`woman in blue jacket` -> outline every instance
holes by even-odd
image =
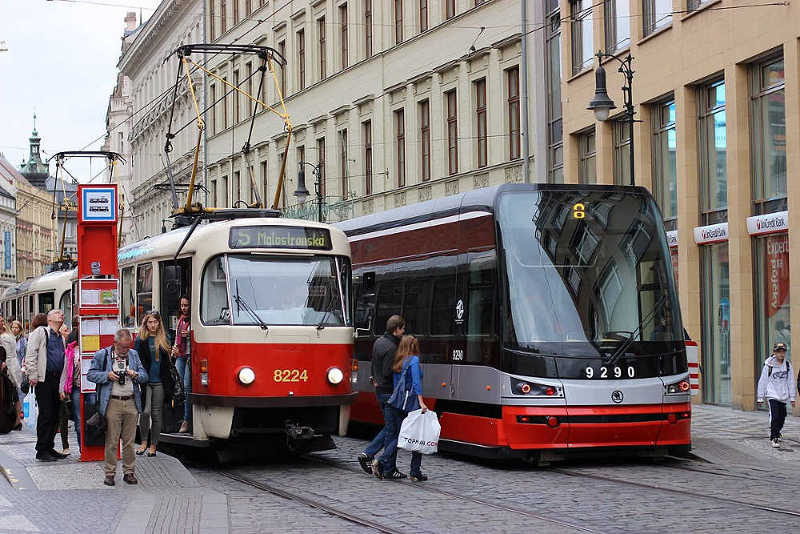
[[[410,412],[420,408],[424,414],[428,409],[423,399],[422,390],[422,382],[423,374],[419,359],[420,350],[418,341],[414,336],[404,335],[400,342],[393,361],[394,383],[395,389],[403,372],[409,372],[411,380],[411,394],[416,395],[415,401],[408,406]],[[392,423],[393,439],[389,447],[385,449],[381,459],[379,473],[381,473],[383,468],[396,465],[397,444],[401,425],[407,414],[405,411],[392,407],[394,417]],[[421,472],[422,453],[412,451],[412,457],[410,469],[410,479],[415,482],[424,481],[429,478]]]

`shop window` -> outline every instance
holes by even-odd
[[[675,123],[676,109],[674,99],[655,105],[652,111],[653,133],[652,153],[653,169],[653,192],[665,220],[672,220],[677,218],[677,164],[676,160],[677,142]]]
[[[727,172],[726,157],[727,151],[726,128],[726,94],[724,81],[720,80],[704,86],[699,89],[699,132],[701,199],[701,210],[703,214],[702,224],[706,225],[725,221],[727,205]]]
[[[728,243],[701,246],[703,276],[701,285],[703,294],[702,324],[703,328],[702,345],[703,371],[703,390],[704,402],[726,405],[731,403],[730,329],[731,312],[730,299]]]
[[[592,10],[593,0],[571,0],[571,18],[572,22],[571,26],[572,44],[572,65],[573,75],[591,67],[594,52],[593,45],[593,25]]]
[[[754,239],[756,277],[755,298],[756,326],[755,377],[757,382],[764,361],[771,353],[774,342],[782,342],[786,344],[791,355],[790,296],[789,251],[789,237],[787,232]]]
[[[643,31],[645,36],[649,35],[660,29],[670,25],[672,22],[672,0],[643,0]]]
[[[786,209],[786,186],[787,172],[786,161],[785,94],[784,63],[782,57],[754,65],[752,70],[751,119],[753,180],[754,188],[753,196],[756,203],[756,213],[766,213]]]

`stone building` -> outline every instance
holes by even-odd
[[[0,152],[0,292],[17,283],[16,222],[16,196],[17,184],[21,177],[11,163]]]

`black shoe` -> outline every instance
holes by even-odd
[[[104,480],[104,484],[108,486],[115,486],[115,479],[113,475],[107,475]]]
[[[395,480],[401,480],[407,478],[407,475],[403,473],[396,469],[390,473],[381,476],[382,479]]]
[[[411,473],[410,476],[410,480],[413,482],[420,482],[427,481],[428,477],[421,472],[417,473]]]
[[[123,480],[128,484],[134,485],[139,483],[137,479],[133,473],[129,473],[124,475]]]
[[[363,452],[358,455],[358,461],[363,471],[368,474],[373,474],[373,471],[371,463],[373,459],[367,455],[367,454]]]
[[[49,454],[53,456],[57,459],[61,459],[66,458],[70,455],[61,453],[58,452],[53,449],[49,450]]]
[[[54,462],[60,459],[54,456],[49,453],[42,453],[36,455],[36,460],[42,462]]]

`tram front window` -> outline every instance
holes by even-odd
[[[652,200],[644,194],[614,191],[543,190],[520,193],[506,193],[500,197],[497,213],[504,256],[506,304],[505,339],[508,346],[554,354],[584,353],[589,346],[606,353],[629,341],[636,342],[634,351],[651,352],[642,342],[667,342],[682,341],[682,335],[669,257],[660,216]]]
[[[350,268],[348,259],[321,256],[302,258],[282,258],[247,255],[231,255],[213,260],[205,269],[201,307],[204,323],[209,324],[257,325],[293,325],[350,326],[349,303]]]

